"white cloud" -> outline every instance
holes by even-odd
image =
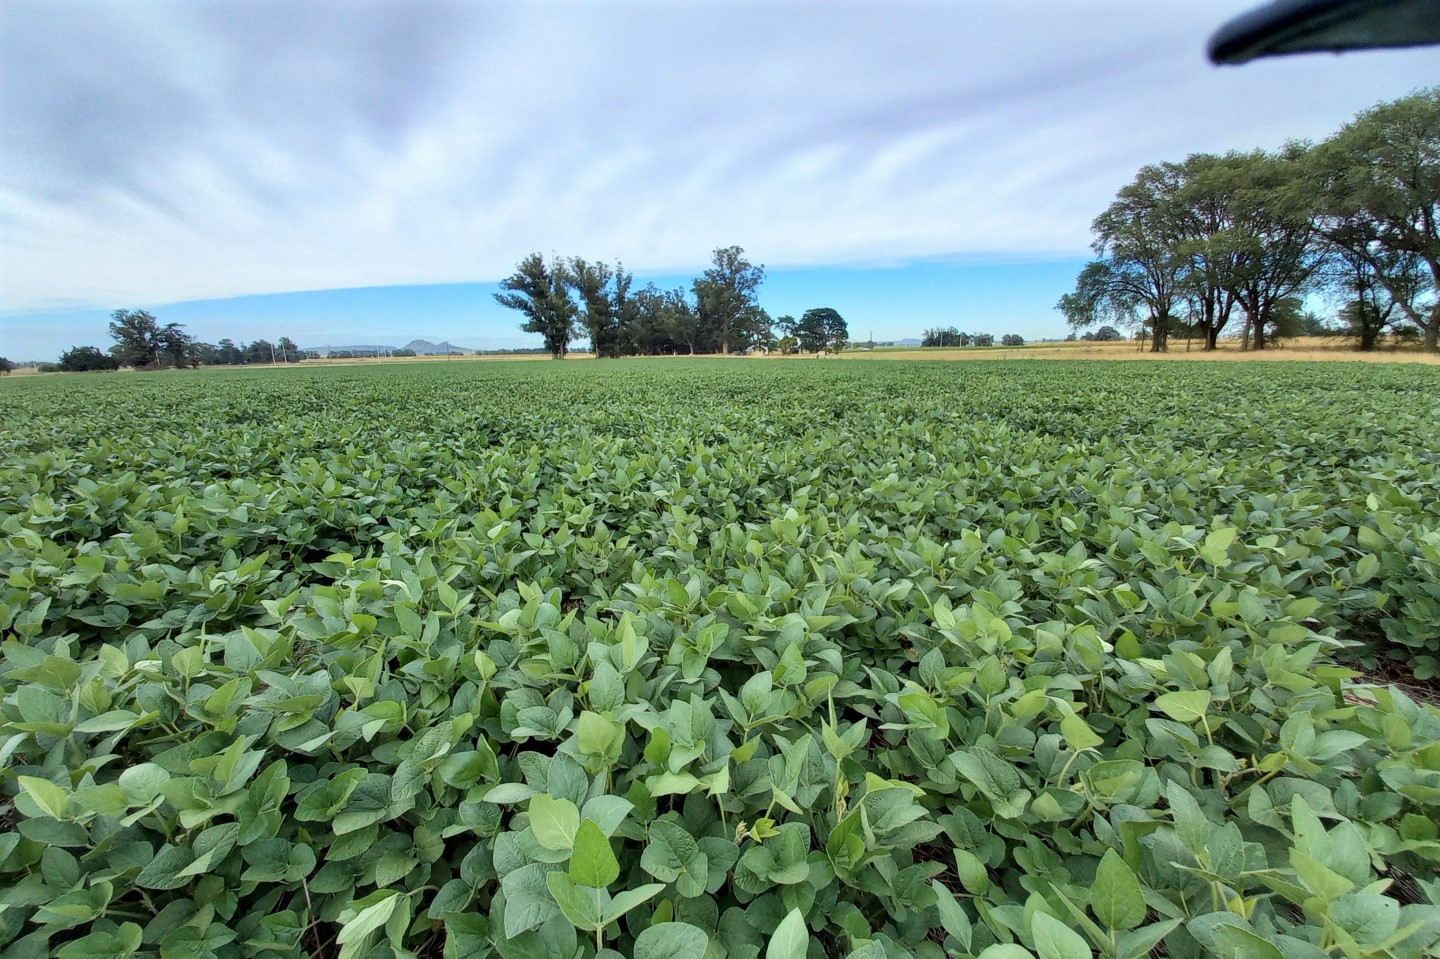
[[[1431,50],[1290,59],[1220,70],[1203,62],[1205,35],[1247,1],[1184,5],[1147,2],[893,3],[508,4],[269,3],[72,5],[13,0],[0,11],[0,184],[0,311],[165,302],[306,289],[496,280],[530,249],[617,259],[640,271],[695,268],[714,246],[738,243],[769,266],[877,261],[955,253],[1071,254],[1087,246],[1089,221],[1140,164],[1201,151],[1276,145],[1291,137],[1321,137],[1370,103],[1403,95],[1435,76]]]

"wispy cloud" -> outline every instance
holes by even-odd
[[[1216,71],[1200,55],[1205,34],[1246,0],[1184,7],[1141,2],[969,4],[727,3],[500,4],[352,2],[64,3],[11,0],[0,8],[0,311],[164,302],[294,290],[496,280],[530,249],[613,258],[652,272],[693,268],[717,245],[739,242],[770,266],[877,261],[958,253],[1073,254],[1087,246],[1089,220],[1140,163],[1325,134],[1359,109],[1432,80],[1437,56],[1428,51],[1308,58]]]

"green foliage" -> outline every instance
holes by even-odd
[[[185,333],[182,324],[171,323],[161,326],[156,318],[145,310],[113,310],[109,331],[115,343],[110,352],[120,364],[141,369],[156,369],[163,366],[178,367],[198,365],[194,338]]]
[[[114,357],[94,346],[76,346],[60,355],[58,366],[59,371],[64,372],[113,371],[119,368],[119,361]]]
[[[769,333],[772,318],[758,305],[758,288],[764,282],[764,266],[750,263],[739,245],[714,249],[712,264],[693,284],[697,317],[702,328],[723,353],[730,353],[733,346],[743,347]]]
[[[1159,945],[1170,957],[1421,958],[1440,937],[1440,711],[1364,682],[1342,657],[1397,650],[1420,669],[1440,663],[1440,505],[1433,443],[1440,371],[1428,367],[1004,363],[952,364],[465,364],[96,378],[13,378],[0,385],[0,760],[0,944],[13,956],[520,957],[1142,959]],[[1391,646],[1355,647],[1379,623]]]
[[[527,318],[520,328],[526,332],[540,334],[553,358],[563,358],[577,330],[578,307],[570,297],[571,271],[563,260],[547,266],[542,254],[533,253],[526,256],[517,267],[516,273],[500,282],[503,292],[494,294],[494,298],[501,305],[518,311]]]
[[[838,352],[844,349],[849,335],[847,323],[836,310],[827,307],[806,310],[798,322],[792,320],[785,331],[797,339],[797,344],[802,352],[819,352],[823,350]]]
[[[1326,286],[1348,304],[1341,319],[1354,332],[1360,350],[1373,349],[1382,330],[1422,337],[1425,351],[1440,350],[1440,87],[1367,109],[1319,145],[1290,143],[1274,153],[1193,154],[1181,161],[1145,165],[1093,222],[1095,260],[1083,267],[1073,289],[1056,306],[1075,330],[1106,322],[1136,328],[1149,337],[1154,351],[1166,350],[1168,336],[1188,327],[1210,351],[1235,315],[1243,313],[1242,342],[1245,348],[1265,349],[1268,339],[1325,331],[1319,319],[1301,314],[1304,296]]]

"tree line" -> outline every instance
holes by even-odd
[[[714,249],[712,265],[688,285],[663,290],[652,282],[636,290],[634,276],[622,267],[578,257],[544,257],[540,252],[527,255],[500,285],[503,291],[494,295],[496,302],[523,315],[522,331],[541,335],[552,358],[562,359],[576,340],[587,339],[596,357],[639,355],[725,353],[770,350],[818,352],[843,350],[848,338],[848,326],[838,312],[830,308],[808,309],[799,320],[789,315],[773,319],[757,300],[765,275],[764,266],[750,263],[739,245]]]
[[[993,347],[997,341],[994,335],[987,333],[968,333],[951,326],[925,329],[922,334],[921,346],[925,348],[936,347]],[[1003,335],[1000,339],[1000,345],[1007,347],[1015,347],[1024,346],[1025,340],[1021,335],[1012,333]]]
[[[118,369],[127,366],[140,370],[192,368],[202,366],[289,363],[318,358],[317,352],[301,350],[287,335],[272,343],[264,338],[240,345],[227,337],[215,345],[199,341],[187,333],[184,326],[174,322],[162,324],[148,311],[119,309],[112,312],[109,331],[114,342],[107,352],[95,346],[76,346],[62,354],[57,364],[41,364],[41,371],[77,372]]]
[[[1321,143],[1292,142],[1275,152],[1194,154],[1183,161],[1146,165],[1092,223],[1094,259],[1083,268],[1073,290],[1056,305],[1074,330],[1105,324],[1135,330],[1156,352],[1166,350],[1172,336],[1189,333],[1202,339],[1204,350],[1214,350],[1221,335],[1239,335],[1244,349],[1265,349],[1278,336],[1330,330],[1354,335],[1359,349],[1373,349],[1384,335],[1419,338],[1430,353],[1440,346],[1440,89],[1431,89],[1364,111]],[[1337,328],[1302,310],[1305,299],[1314,293],[1337,305]]]

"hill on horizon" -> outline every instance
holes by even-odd
[[[460,354],[468,354],[476,351],[458,346],[445,341],[437,343],[422,339],[413,339],[403,348],[415,351],[418,355],[437,354],[443,355]]]
[[[412,350],[418,355],[466,355],[477,351],[444,341],[437,343],[418,338],[413,339],[402,347],[391,344],[345,344],[341,343],[318,346],[301,347],[308,352],[315,352],[323,356],[341,352],[368,354],[392,354],[401,350]]]

